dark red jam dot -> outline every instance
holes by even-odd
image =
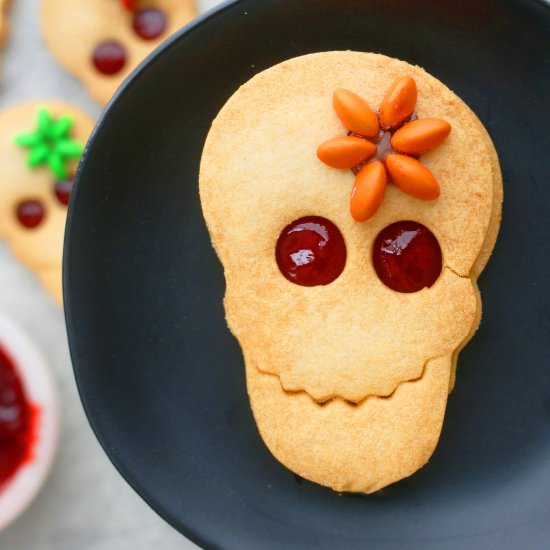
[[[127,56],[125,48],[118,42],[114,41],[104,41],[97,45],[93,53],[93,63],[97,70],[102,73],[108,75],[112,75],[118,73],[125,65]]]
[[[166,32],[167,22],[166,15],[161,10],[154,8],[146,8],[135,13],[133,20],[133,28],[138,36],[145,40],[152,40],[157,38]]]
[[[68,180],[60,181],[56,182],[54,188],[55,194],[60,203],[64,205],[68,205],[72,191],[74,180],[69,178]]]
[[[45,210],[41,202],[34,200],[30,200],[19,203],[16,210],[16,214],[19,221],[23,226],[30,229],[35,228],[43,221],[45,214]]]
[[[431,287],[439,277],[442,269],[442,253],[438,241],[431,231],[421,224],[413,221],[401,221],[388,226],[379,234],[375,241],[373,253],[373,261],[376,272],[383,283],[393,290],[406,293],[416,292],[426,287]]]
[[[307,216],[294,221],[283,230],[276,245],[276,259],[281,273],[289,280],[297,284],[308,287],[328,284],[335,280],[343,271],[346,261],[346,247],[342,235],[336,226],[330,221],[324,218],[316,216]]]
[[[27,401],[22,382],[18,375],[13,362],[7,353],[0,346],[0,490],[15,474],[19,468],[30,459],[34,433],[33,425],[34,407]]]

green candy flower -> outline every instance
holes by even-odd
[[[29,153],[27,157],[27,165],[31,168],[46,164],[57,180],[65,180],[69,176],[66,164],[69,160],[80,158],[83,151],[83,146],[69,137],[74,121],[70,116],[63,116],[56,120],[46,109],[40,109],[37,118],[37,127],[35,131],[20,134],[15,137],[15,143],[21,147],[29,149]]]

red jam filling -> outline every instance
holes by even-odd
[[[110,40],[102,42],[96,46],[92,56],[93,64],[100,73],[107,75],[113,75],[119,72],[124,66],[126,62],[127,56],[125,48],[117,41]]]
[[[336,279],[342,272],[345,266],[347,253],[343,237],[337,227],[330,221],[324,218],[316,216],[307,216],[294,221],[283,230],[276,245],[276,259],[281,273],[289,280],[299,285],[308,286],[327,285]]]
[[[7,482],[14,476],[20,467],[32,459],[32,448],[35,437],[35,427],[38,409],[29,403],[26,397],[22,382],[9,355],[0,346],[0,491]]]
[[[55,184],[54,191],[56,196],[60,203],[64,205],[68,205],[71,196],[74,180],[72,179],[61,181],[57,181]]]
[[[34,200],[30,200],[19,203],[16,209],[16,214],[19,222],[25,227],[31,229],[36,228],[43,221],[45,214],[45,209],[41,202]]]
[[[167,19],[165,14],[161,10],[154,8],[146,8],[135,13],[133,20],[133,28],[138,36],[145,40],[153,40],[165,33],[167,26]]]
[[[431,231],[421,224],[413,221],[401,221],[386,227],[377,237],[374,245],[373,256],[373,263],[378,276],[384,284],[395,291],[407,293],[416,292],[426,287],[431,287],[439,277],[442,269],[442,253],[438,241]]]

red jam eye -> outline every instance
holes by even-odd
[[[110,40],[99,43],[94,50],[92,59],[94,65],[99,72],[108,75],[112,75],[118,73],[125,65],[127,57],[125,48],[117,41]]]
[[[31,229],[36,228],[43,221],[45,214],[45,209],[41,202],[34,200],[30,200],[19,203],[16,209],[16,214],[19,221],[24,227]]]
[[[161,10],[154,8],[147,8],[139,11],[134,15],[133,22],[133,28],[138,36],[145,40],[152,40],[158,38],[166,31],[167,23],[166,15]]]
[[[276,259],[281,273],[289,280],[301,286],[308,286],[327,285],[336,279],[342,272],[345,266],[347,253],[343,237],[337,227],[330,221],[324,218],[316,216],[307,216],[294,221],[283,230],[276,245]]]
[[[56,196],[60,203],[64,205],[68,205],[71,196],[74,180],[72,179],[61,181],[57,181],[55,184],[54,191]]]
[[[440,246],[436,238],[430,230],[421,224],[413,221],[401,221],[388,226],[379,234],[375,241],[373,253],[373,263],[378,276],[384,284],[395,291],[407,293],[416,292],[426,287],[431,287],[439,277],[442,269],[442,254]]]

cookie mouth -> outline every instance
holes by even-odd
[[[368,395],[356,401],[351,400],[335,394],[329,396],[325,398],[319,399],[314,398],[310,393],[303,389],[289,389],[285,388],[280,376],[276,373],[272,373],[264,371],[257,365],[253,367],[258,371],[259,375],[277,379],[281,392],[288,396],[293,396],[306,395],[312,403],[323,408],[332,402],[341,402],[347,404],[352,407],[358,407],[362,405],[370,399],[382,399],[384,400],[391,399],[402,385],[418,382],[423,379],[425,374],[427,365],[431,362],[453,354],[445,354],[427,359],[422,366],[421,371],[419,376],[399,382],[388,394],[378,395],[374,394]]]

